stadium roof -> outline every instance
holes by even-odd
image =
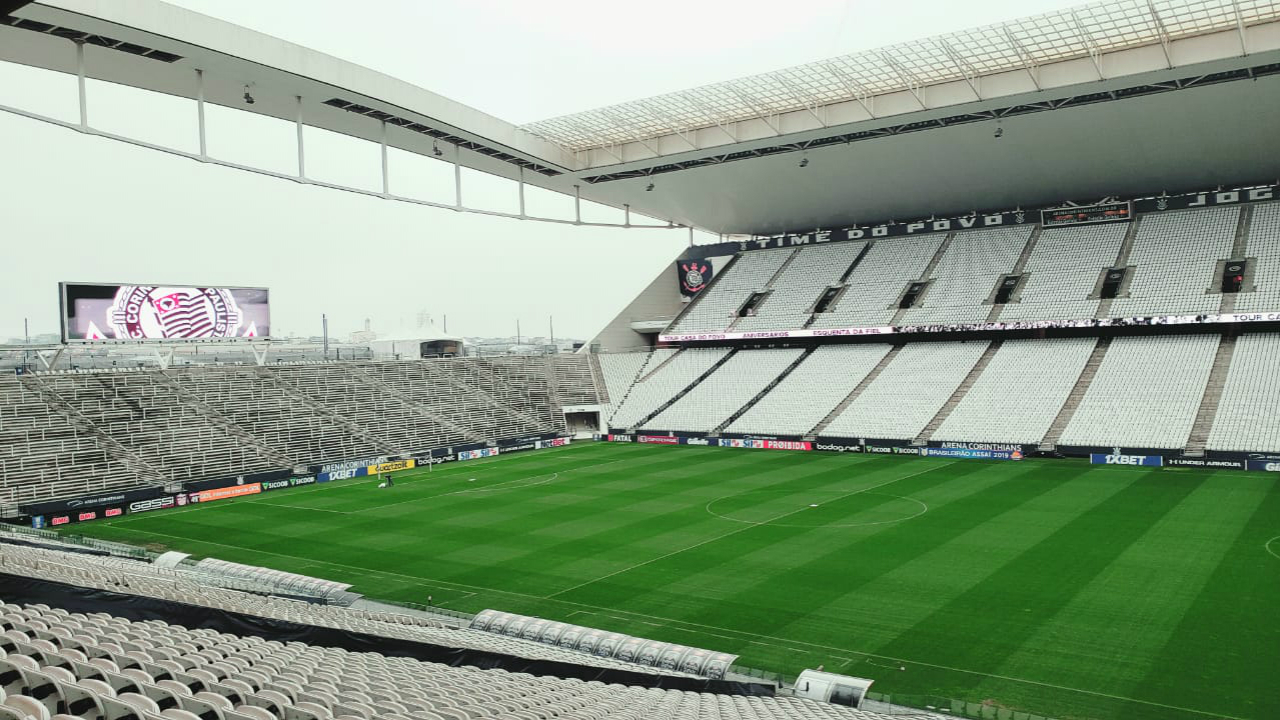
[[[864,102],[877,95],[903,91],[918,92],[929,86],[955,81],[974,83],[983,76],[1022,70],[1034,76],[1041,66],[1081,58],[1096,60],[1104,54],[1157,44],[1167,50],[1174,40],[1226,30],[1242,33],[1247,26],[1280,19],[1280,4],[1271,0],[1121,0],[1089,4],[1021,19],[873,49],[788,68],[526,124],[521,129],[575,151],[622,144],[799,111],[815,111],[827,105],[852,101]]]
[[[1280,177],[1280,0],[1118,0],[931,38],[519,127],[400,80],[273,37],[154,0],[43,0],[28,3],[0,0],[0,59],[127,85],[320,128],[616,207],[671,223],[722,233],[774,233],[987,209],[1038,206],[1152,192],[1189,190]],[[265,171],[105,132],[92,126],[92,106],[78,123],[8,106],[0,89],[0,110],[229,167],[386,198],[467,210],[460,180],[457,204],[428,202],[377,191],[318,182],[304,175],[300,142],[298,174]],[[248,85],[257,102],[242,101]],[[522,218],[525,214],[473,211]]]

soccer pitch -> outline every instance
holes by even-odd
[[[996,462],[868,455],[590,443],[399,473],[393,488],[379,490],[373,477],[75,526],[69,532],[271,567],[347,582],[368,597],[434,603],[468,613],[491,607],[742,655],[739,664],[793,674],[808,666],[876,679],[873,690],[910,703],[956,698],[1062,718],[1189,719],[1280,718],[1280,476],[1265,473],[1093,466],[1077,461]]]

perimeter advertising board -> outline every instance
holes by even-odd
[[[63,342],[158,341],[219,341],[264,338],[270,335],[269,291],[265,288],[211,287],[167,285],[131,285],[63,282],[59,285]]]

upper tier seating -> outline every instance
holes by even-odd
[[[1100,300],[1088,298],[1094,292],[1103,271],[1114,265],[1128,228],[1128,222],[1074,227],[1047,228],[1043,230],[1024,269],[1025,279],[1018,302],[1005,304],[999,316],[999,321],[1040,320],[1063,320],[1095,317]]]
[[[751,434],[805,435],[812,429],[850,393],[889,351],[891,345],[878,344],[832,345],[819,347],[760,401],[726,428],[728,432]]]
[[[923,325],[984,321],[992,307],[984,303],[994,291],[999,278],[1012,270],[1032,231],[1030,226],[965,231],[956,233],[945,253],[932,273],[932,280],[919,307],[908,310],[899,322],[903,325]]]
[[[842,242],[804,248],[779,276],[773,284],[773,289],[757,310],[757,314],[741,318],[733,330],[740,331],[783,329],[803,326],[810,316],[810,311],[825,289],[837,284],[866,245],[860,242]]]
[[[1245,334],[1236,340],[1229,371],[1209,438],[1208,447],[1212,449],[1234,451],[1280,451],[1280,333]]]
[[[1185,447],[1202,399],[1220,339],[1220,335],[1191,335],[1187,336],[1121,337],[1113,340],[1088,390],[1059,441],[1058,445],[1118,446],[1140,448],[1180,449]]]
[[[1240,210],[1238,206],[1142,215],[1128,260],[1129,265],[1136,266],[1129,288],[1129,298],[1116,298],[1110,309],[1110,316],[1117,317],[1169,314],[1217,313],[1222,297],[1215,281],[1217,262],[1228,258],[1235,238]]]
[[[767,349],[750,352],[737,353],[681,398],[646,423],[646,427],[669,430],[710,432],[737,411],[762,390],[803,353],[801,349]]]
[[[997,307],[990,303],[1000,277],[1013,271],[1035,228],[1025,225],[821,244],[741,253],[735,263],[672,328],[674,332],[787,330],[803,328],[876,327],[896,322],[903,326],[984,322]],[[1216,274],[1220,262],[1231,256],[1242,211],[1240,205],[1151,213],[1138,217],[1136,228],[1127,222],[1043,229],[1021,271],[1025,278],[1013,301],[999,306],[998,322],[1092,319],[1099,311],[1098,291],[1103,271],[1117,264],[1127,233],[1136,230],[1123,264],[1132,268],[1124,291],[1107,305],[1107,317],[1217,313],[1224,303]],[[1280,203],[1253,204],[1244,255],[1253,259],[1252,281],[1258,290],[1236,295],[1236,311],[1280,311]],[[931,281],[916,306],[899,313],[898,304],[909,283],[919,280]],[[846,286],[833,306],[815,316],[811,311],[826,287]],[[736,314],[751,293],[769,290],[752,315],[738,318]],[[947,238],[951,241],[932,269],[926,270]],[[843,283],[838,280],[861,254],[861,258]],[[767,288],[771,276],[795,255]]]
[[[1069,395],[1097,341],[1094,337],[1038,340],[1010,340],[1003,343],[976,381],[930,438],[941,441],[1035,444],[1041,441]]]
[[[986,340],[966,342],[922,342],[905,345],[884,369],[826,429],[824,434],[839,437],[854,437],[878,439],[914,439],[947,401],[977,362],[990,343]]]
[[[1256,289],[1252,292],[1239,293],[1236,298],[1235,310],[1242,312],[1280,312],[1280,202],[1253,205],[1249,233],[1247,238],[1244,256],[1252,259],[1253,271],[1252,284]]]
[[[703,292],[685,314],[676,321],[674,332],[695,332],[709,330],[722,330],[728,327],[736,317],[736,313],[752,294],[765,289],[769,281],[794,251],[788,249],[744,253],[721,275],[713,280],[712,292]]]
[[[862,260],[846,280],[848,288],[829,312],[819,315],[811,326],[817,328],[880,326],[887,325],[898,311],[896,304],[909,282],[918,279],[937,252],[946,237],[946,233],[932,233],[924,235],[881,239],[874,242]]]

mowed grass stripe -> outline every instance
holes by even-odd
[[[1048,494],[1062,491],[1061,477],[1045,478],[1041,470],[1009,462],[998,466],[970,462],[952,472],[967,472],[945,478],[944,488],[973,488],[973,492],[944,504],[932,502],[926,522],[909,521],[892,526],[847,545],[836,546],[787,572],[780,587],[797,588],[798,601],[781,596],[788,622],[775,634],[818,641],[828,633],[831,622],[849,626],[850,651],[872,650],[921,619],[920,610],[934,607],[955,588],[967,587],[965,581],[995,570],[996,554],[969,552],[975,546],[974,533],[1016,515]],[[770,590],[759,582],[738,597],[739,602],[750,603],[750,597]],[[923,591],[928,591],[928,603],[913,601]],[[830,582],[834,574],[840,574],[841,583]]]
[[[1205,478],[1161,472],[1161,481],[1170,484],[1189,484],[1194,488],[1179,504],[1155,523],[1080,591],[1015,652],[1002,661],[1001,674],[1016,668],[1035,677],[1051,677],[1068,666],[1084,685],[1110,694],[1131,695],[1145,674],[1151,657],[1164,647],[1183,617],[1267,493],[1257,479],[1220,475]],[[1176,687],[1168,687],[1168,695],[1177,696]],[[1190,698],[1180,704],[1197,705]]]
[[[669,616],[694,623],[720,624],[729,616],[735,627],[750,628],[766,624],[776,631],[770,634],[791,637],[783,628],[856,585],[858,575],[867,570],[898,564],[901,554],[877,554],[873,548],[882,537],[906,538],[912,525],[920,533],[918,519],[843,531],[826,528],[766,527],[753,539],[734,538],[734,545],[716,554],[702,553],[699,558],[684,558],[681,564],[682,575],[657,585],[657,577],[642,577],[631,580],[642,591],[630,598],[593,594],[591,603],[617,601],[621,607],[647,613],[663,611]],[[995,473],[972,482],[951,482],[990,469],[975,463],[922,474],[893,485],[895,491],[911,497],[928,497],[930,490],[949,486],[968,496],[944,504],[931,501],[930,513],[955,514],[955,520],[1002,495],[992,490],[1005,482]],[[762,649],[742,646],[736,649],[754,655]],[[704,596],[716,600],[712,605],[700,601]]]
[[[803,534],[812,529],[767,523],[748,525],[727,522],[696,508],[702,512],[703,522],[718,530],[704,540],[611,572],[592,581],[569,588],[556,594],[571,600],[608,606],[620,603],[648,589],[680,577],[686,577],[735,560],[754,551],[777,544],[792,536]],[[862,466],[834,465],[828,472],[813,476],[823,481],[822,485],[810,486],[811,491],[837,487],[846,495],[858,494],[941,470],[951,464],[922,464],[909,473],[902,473],[899,468],[871,461]],[[782,519],[804,510],[803,506],[779,514],[772,519]],[[789,470],[786,478],[778,482],[785,483],[795,476],[795,470]],[[854,483],[849,480],[850,473],[856,473]],[[856,471],[863,468],[870,468],[861,473]]]
[[[1028,547],[1050,536],[1082,511],[1106,499],[1124,485],[1088,480],[1087,466],[1058,466],[1050,471],[1020,464],[1007,464],[1000,467],[1015,474],[1008,484],[929,512],[933,522],[906,523],[866,545],[844,562],[860,574],[860,558],[866,555],[869,573],[860,580],[841,578],[848,591],[790,622],[776,634],[830,647],[833,626],[846,638],[840,671],[878,677],[891,692],[918,691],[952,672],[945,666],[920,675],[913,665],[911,674],[885,673],[880,659],[858,655],[877,652],[912,627],[920,624],[940,607],[991,576]],[[884,653],[909,663],[936,662],[936,652],[903,656]],[[809,653],[807,663],[832,665],[832,654]],[[949,631],[927,643],[933,648],[956,641]],[[974,683],[973,677],[963,673],[950,679],[958,683]],[[833,577],[837,577],[842,564],[833,565]],[[958,532],[946,531],[951,524],[959,525]]]
[[[1194,489],[1192,483],[1170,484],[1159,470],[1113,473],[1117,483],[1128,483],[1101,502],[1079,512],[1049,536],[1025,548],[997,571],[984,577],[877,652],[894,657],[927,657],[940,664],[964,668],[998,668],[1002,660],[1021,646],[1150,527],[1186,497]],[[1034,697],[1044,693],[1021,684],[993,680],[988,684],[1000,686],[991,696],[1000,698],[1004,704],[1032,711],[1044,711],[1034,705]],[[1076,667],[1059,666],[1052,676],[1060,684],[1081,688]],[[1076,699],[1084,705],[1075,706],[1070,697],[1063,697],[1054,703],[1076,711],[1088,709],[1096,700],[1085,697]],[[1017,535],[1008,535],[1005,541],[1015,547],[1020,545]],[[1030,680],[1051,681],[1047,678],[1018,674]],[[947,681],[940,677],[926,682],[935,686]],[[1116,638],[1100,637],[1097,642],[1112,642]],[[948,695],[963,688],[948,688]],[[1108,473],[1106,468],[1091,473]]]
[[[553,504],[505,525],[506,537],[491,542],[510,543],[521,549],[520,553],[496,566],[482,561],[475,567],[480,576],[448,577],[459,582],[469,583],[481,580],[496,569],[545,568],[551,583],[541,591],[549,595],[678,547],[701,542],[725,531],[725,523],[703,512],[699,495],[706,490],[701,479],[731,472],[738,482],[752,482],[755,477],[776,478],[781,458],[743,468],[740,454],[705,454],[703,462],[692,463],[686,458],[673,458],[645,467],[658,471],[658,477],[677,468],[679,473],[656,482],[646,476],[640,479],[622,469],[612,468],[581,494],[565,498],[557,493]],[[820,466],[799,468],[800,474],[820,472]]]
[[[1266,552],[1264,543],[1280,534],[1280,478],[1272,474],[1219,473],[1234,486],[1233,492],[1252,497],[1258,490],[1266,492],[1209,576],[1192,605],[1183,612],[1175,630],[1156,655],[1147,657],[1145,676],[1132,692],[1142,697],[1195,694],[1197,705],[1208,706],[1242,718],[1280,718],[1280,694],[1277,690],[1277,674],[1280,670],[1280,621],[1276,620],[1280,602],[1280,559]],[[1186,539],[1188,545],[1198,544],[1202,528]],[[1271,548],[1280,553],[1279,540]]]

